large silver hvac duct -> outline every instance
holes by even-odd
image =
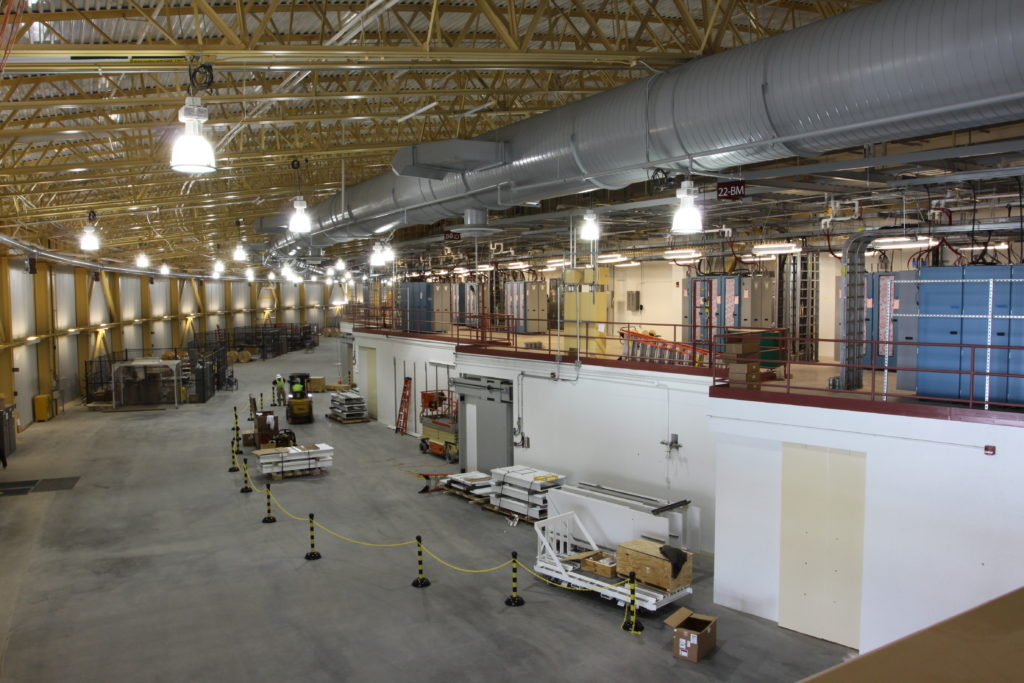
[[[478,139],[505,143],[506,163],[486,169],[452,173],[439,180],[385,174],[355,185],[311,208],[315,231],[331,242],[368,237],[403,225],[427,224],[474,209],[493,209],[598,188],[619,188],[645,179],[651,167],[712,171],[794,156],[815,156],[825,151],[1024,118],[1024,3],[1019,0],[888,0],[657,74],[488,133]],[[282,218],[266,218],[264,227],[283,223]]]

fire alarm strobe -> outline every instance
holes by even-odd
[[[984,454],[988,456],[994,456],[996,453],[996,445],[984,445]]]

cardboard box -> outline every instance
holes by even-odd
[[[324,377],[316,377],[310,376],[307,381],[307,387],[310,392],[317,393],[324,392],[325,390],[326,381]]]
[[[243,446],[253,448],[257,445],[256,440],[256,434],[255,430],[245,430],[241,432]]]
[[[728,377],[731,380],[751,382],[756,382],[760,380],[760,370],[757,364],[752,362],[746,362],[744,363],[729,363],[727,367]]]
[[[716,644],[716,631],[717,617],[697,614],[686,608],[681,608],[664,620],[665,624],[674,629],[672,649],[673,656],[680,659],[696,662],[708,655],[714,648]]]
[[[686,561],[675,576],[672,575],[672,564],[659,552],[662,544],[644,539],[636,539],[619,545],[616,554],[617,562],[616,571],[619,577],[627,577],[631,571],[635,573],[638,581],[672,593],[690,585],[692,581],[692,571],[693,557],[692,553],[686,553]]]

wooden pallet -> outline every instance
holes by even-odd
[[[489,496],[480,496],[452,487],[448,486],[443,489],[443,493],[460,497],[468,501],[473,504],[484,504],[489,500]]]
[[[541,519],[533,518],[510,511],[499,508],[489,503],[482,504],[483,509],[502,515],[509,519],[517,519],[520,521],[528,523],[532,525],[542,520]]]
[[[305,476],[321,475],[326,473],[326,468],[315,468],[296,470],[289,470],[282,472],[266,474],[265,476],[275,481],[280,481],[286,478]]]
[[[338,417],[330,413],[325,415],[326,418],[339,423],[343,424],[347,424],[366,423],[371,421],[371,418],[367,417],[357,418],[351,418],[347,419]]]

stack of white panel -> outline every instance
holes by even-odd
[[[490,495],[493,489],[491,476],[478,470],[459,474],[453,474],[449,476],[446,482],[448,487],[467,493],[479,496],[485,496]]]
[[[366,400],[355,390],[334,392],[331,395],[331,405],[330,409],[333,416],[343,420],[366,418],[368,415]]]
[[[500,509],[536,519],[546,518],[547,514],[547,492],[564,484],[565,476],[525,466],[511,466],[493,469],[491,473],[493,490],[490,495],[490,503]]]
[[[282,474],[286,472],[320,469],[332,466],[334,450],[329,444],[320,444],[306,445],[256,450],[252,453],[259,458],[260,472],[265,475],[274,474]]]

